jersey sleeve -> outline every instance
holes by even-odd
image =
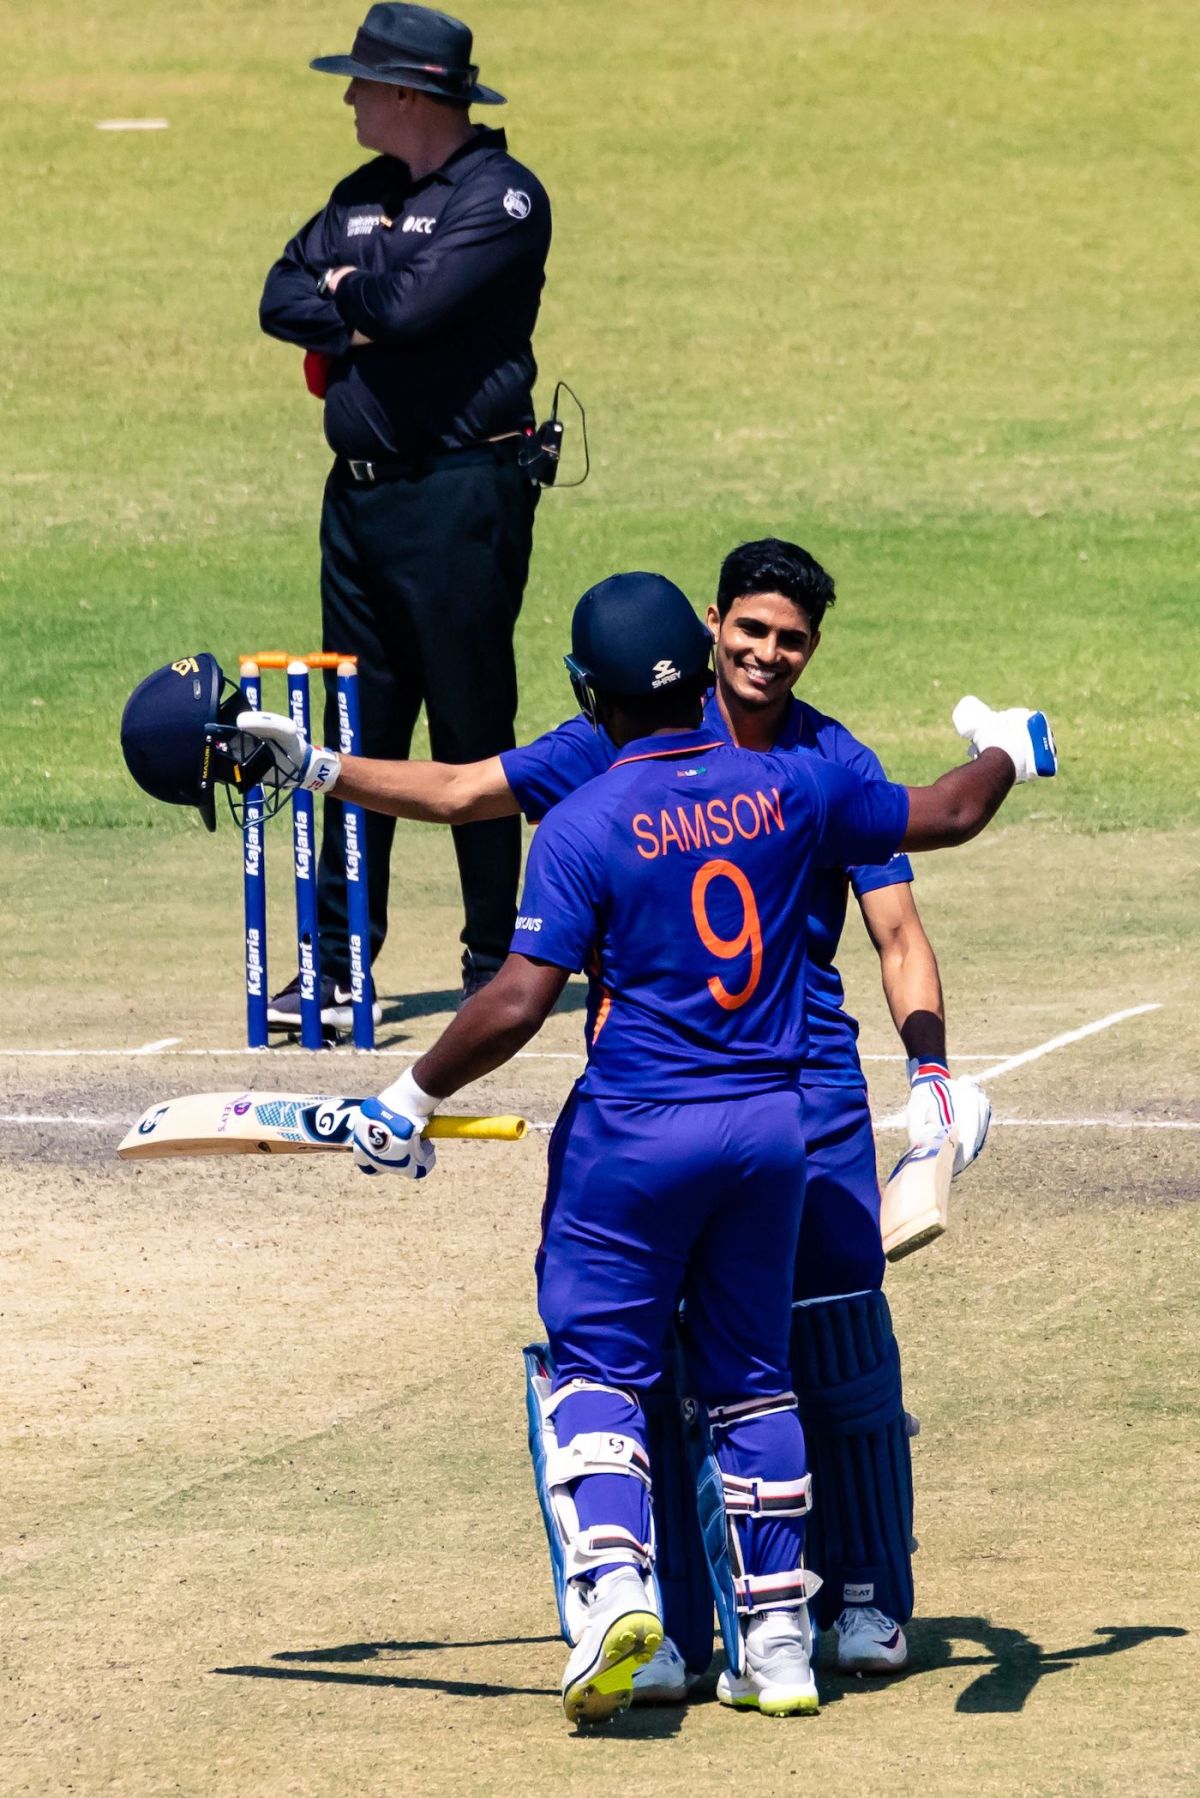
[[[307,349],[317,349],[336,357],[346,354],[351,334],[340,317],[332,297],[319,295],[316,284],[324,271],[339,264],[338,240],[342,210],[336,196],[291,239],[267,276],[260,305],[260,325],[265,334]]]
[[[894,884],[911,883],[914,877],[912,862],[903,852],[898,851],[884,862],[851,862],[844,868],[856,897]],[[876,753],[844,727],[839,726],[825,753],[838,765],[848,768],[865,781],[887,781],[885,771]]]
[[[815,790],[818,829],[813,861],[819,866],[847,869],[858,864],[883,865],[891,859],[907,830],[909,807],[907,788],[883,780],[864,780],[847,767],[813,758],[803,758],[803,770]]]
[[[506,780],[528,822],[537,824],[553,806],[610,766],[615,752],[607,735],[594,729],[584,717],[578,716],[526,744],[500,754]]]
[[[556,814],[539,830],[530,846],[519,912],[510,950],[576,972],[583,970],[602,931],[602,910],[605,887],[602,831],[585,831],[579,821]]]

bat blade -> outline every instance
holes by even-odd
[[[958,1135],[954,1128],[907,1152],[896,1165],[884,1190],[880,1220],[884,1251],[888,1262],[896,1262],[939,1237],[946,1229],[949,1199]]]
[[[152,1105],[127,1133],[117,1148],[118,1158],[133,1160],[173,1157],[207,1157],[240,1154],[296,1154],[349,1149],[359,1099],[321,1095],[244,1091],[194,1094]],[[432,1139],[518,1141],[528,1129],[525,1118],[514,1116],[434,1116],[425,1133]]]

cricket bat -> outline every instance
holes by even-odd
[[[193,1094],[151,1106],[128,1132],[116,1150],[121,1159],[219,1156],[237,1154],[289,1154],[350,1149],[355,1115],[361,1100],[317,1095],[246,1091]],[[526,1119],[518,1116],[433,1116],[424,1134],[433,1139],[517,1141],[527,1132]]]
[[[884,1190],[880,1220],[883,1245],[887,1260],[894,1263],[940,1236],[946,1229],[950,1189],[958,1138],[957,1128],[953,1128],[910,1150],[897,1163]]]

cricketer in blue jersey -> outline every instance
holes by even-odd
[[[815,864],[881,859],[901,842],[925,849],[965,841],[992,817],[1014,780],[1054,770],[1048,728],[1030,713],[975,713],[977,759],[924,789],[869,782],[806,757],[747,755],[700,729],[704,652],[686,599],[659,577],[620,576],[585,596],[575,614],[574,655],[598,717],[622,753],[611,771],[556,811],[534,847],[513,950],[493,985],[475,997],[412,1071],[363,1108],[354,1139],[358,1167],[422,1177],[434,1162],[421,1130],[438,1101],[507,1060],[539,1028],[573,969],[594,958],[604,993],[587,1064],[554,1135],[538,1290],[555,1370],[542,1404],[548,1487],[576,1612],[562,1694],[568,1717],[597,1720],[628,1703],[634,1668],[661,1644],[643,1399],[659,1381],[665,1340],[681,1300],[686,1304],[688,1379],[703,1420],[698,1470],[707,1557],[731,1666],[717,1686],[724,1703],[785,1714],[816,1709],[806,1602],[817,1583],[801,1560],[809,1484],[788,1365],[792,1275],[803,1191],[798,1072],[805,1052],[804,937],[793,921]]]
[[[796,1264],[793,1374],[819,1479],[809,1534],[810,1559],[826,1581],[814,1609],[824,1627],[834,1623],[839,1667],[846,1672],[891,1672],[906,1663],[904,1625],[912,1611],[910,1453],[897,1347],[881,1286],[884,1264],[879,1227],[880,1195],[867,1089],[835,959],[851,890],[878,951],[887,999],[909,1055],[909,1138],[914,1145],[955,1121],[964,1167],[983,1141],[988,1112],[979,1087],[949,1079],[938,967],[911,898],[911,863],[898,854],[885,862],[816,871],[808,909],[808,1050],[802,1077],[808,1184]],[[835,584],[818,562],[796,544],[769,539],[741,545],[725,559],[709,619],[716,641],[716,682],[705,707],[704,726],[745,746],[817,754],[871,779],[883,777],[877,757],[841,724],[790,695],[818,643]],[[532,821],[611,764],[617,750],[582,714],[527,746],[469,766],[347,762],[343,782],[363,803],[408,816],[457,822],[519,809]],[[659,1575],[670,1634],[662,1652],[635,1677],[634,1701],[678,1701],[712,1657],[712,1614],[705,1577],[696,1564],[694,1506],[686,1480],[664,1476],[656,1488]],[[651,1409],[652,1456],[671,1477],[682,1451],[677,1406],[669,1381]]]

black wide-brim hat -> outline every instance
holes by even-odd
[[[317,58],[308,65],[313,70],[415,89],[463,105],[497,105],[506,103],[504,95],[478,83],[478,67],[471,62],[472,33],[464,23],[439,11],[419,5],[390,3],[373,5],[357,33],[350,54]]]

